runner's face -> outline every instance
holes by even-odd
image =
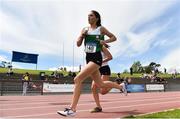
[[[89,24],[93,24],[97,22],[97,18],[96,17],[93,13],[94,12],[90,12],[90,14],[88,16],[88,20]]]

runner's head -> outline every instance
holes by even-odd
[[[91,10],[90,14],[88,16],[88,20],[89,24],[96,24],[97,28],[99,26],[101,26],[101,18],[100,14],[96,11],[95,10]]]

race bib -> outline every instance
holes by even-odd
[[[97,46],[96,45],[98,44],[94,43],[87,43],[85,47],[85,52],[88,53],[95,53],[96,51]]]

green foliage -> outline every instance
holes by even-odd
[[[138,78],[142,77],[142,74],[138,73],[134,73],[133,75],[130,75],[130,73],[121,73],[121,77],[129,77]],[[112,77],[117,77],[117,74],[116,73],[112,73],[111,76]]]
[[[122,72],[124,73],[128,73],[128,70],[126,69]]]
[[[11,68],[12,66],[10,62],[2,61],[0,63],[0,67],[6,68],[10,66]]]
[[[140,62],[141,61],[135,61],[131,67],[133,68],[133,72],[136,73],[152,73],[152,72],[156,67],[160,67],[161,65],[154,62],[152,62],[148,65],[146,66],[142,66]]]
[[[142,116],[137,116],[137,118],[180,118],[180,109],[176,109],[174,110],[167,111],[156,113],[150,114]]]
[[[149,66],[145,66],[144,68],[144,72],[149,74],[152,73],[152,68]]]
[[[40,72],[45,72],[46,75],[51,75],[53,71],[45,70],[37,70],[23,69],[13,69],[13,71],[14,73],[23,74],[27,72],[30,74],[35,74],[39,75]],[[0,68],[0,73],[7,73],[8,72],[8,68]],[[62,74],[66,75],[69,73],[65,71],[63,71],[60,73],[64,73]],[[60,71],[58,72],[59,73],[61,72]]]
[[[16,73],[23,74],[27,72],[29,72],[31,74],[35,74],[39,75],[40,72],[45,72],[46,75],[51,75],[53,71],[43,70],[36,70],[22,69],[13,69],[13,72]],[[123,73],[121,73],[121,77],[129,77],[138,78],[142,77],[142,73],[133,73],[133,75],[129,75],[131,74],[127,72]],[[163,78],[170,78],[173,76],[170,74],[164,74],[161,73],[157,75]],[[9,68],[0,68],[0,73],[7,73],[8,69]],[[68,73],[67,71],[60,71],[62,72],[59,71],[58,73],[63,73],[65,77],[66,75],[67,77]],[[117,74],[116,73],[112,73],[111,76],[112,77],[117,77]],[[180,78],[180,75],[177,75],[177,78]]]
[[[141,78],[142,77],[142,73],[133,73],[133,75],[130,75],[130,73],[121,73],[121,77],[128,77],[137,78]],[[164,78],[172,78],[172,75],[171,74],[167,74],[159,73],[157,76]],[[112,72],[111,77],[117,77],[117,73],[113,73]],[[180,78],[180,75],[177,75],[177,78]]]
[[[134,62],[132,66],[131,66],[133,70],[134,73],[140,73],[141,68],[142,70],[141,66],[142,68],[140,61],[135,61],[137,62]]]
[[[166,111],[156,113],[150,114],[139,116],[130,115],[125,117],[124,118],[124,119],[127,118],[135,118],[139,119],[150,118],[162,118],[160,119],[165,118],[180,118],[180,109],[176,109],[172,110]]]

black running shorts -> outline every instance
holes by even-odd
[[[101,52],[96,52],[94,53],[86,53],[86,63],[90,62],[91,61],[100,66],[102,65],[102,56]]]
[[[102,76],[103,75],[111,75],[111,71],[109,66],[107,65],[100,67],[99,70]]]

